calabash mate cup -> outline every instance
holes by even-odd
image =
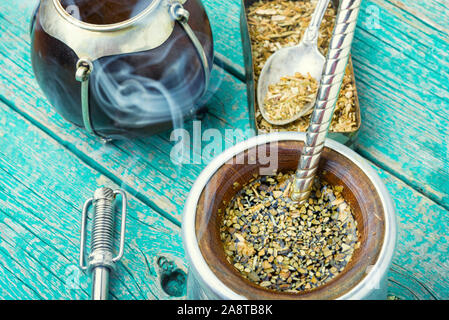
[[[247,90],[247,94],[248,108],[251,127],[259,134],[267,133],[266,131],[258,127],[256,118],[257,108],[256,85],[255,80],[253,58],[253,51],[249,29],[247,13],[251,5],[259,0],[241,0],[240,25],[242,44],[244,55],[245,70]],[[355,116],[356,126],[348,132],[329,132],[329,137],[346,145],[351,147],[356,139],[362,122],[359,102],[353,66],[351,56],[348,61],[348,67],[351,75],[353,88],[354,86]],[[339,8],[341,0],[331,0],[332,5],[335,9]],[[297,2],[310,1],[308,0],[292,0]]]
[[[334,278],[322,286],[299,293],[275,292],[256,285],[243,277],[226,259],[219,232],[220,225],[225,207],[237,192],[256,174],[268,174],[274,170],[284,172],[296,170],[305,138],[305,133],[286,132],[288,133],[272,133],[254,137],[226,150],[209,164],[198,177],[186,201],[183,217],[182,230],[185,249],[190,266],[190,272],[188,278],[188,298],[193,299],[385,299],[387,295],[387,274],[393,255],[396,239],[396,224],[394,207],[389,194],[381,179],[368,162],[347,147],[330,139],[326,140],[317,175],[334,185],[344,186],[343,195],[352,207],[358,227],[360,247],[355,249],[352,258],[344,270]]]
[[[91,133],[106,139],[138,137],[149,135],[182,123],[183,119],[196,113],[200,109],[196,105],[207,89],[213,58],[213,40],[208,18],[200,0],[41,0],[32,22],[31,31],[32,44],[31,49],[32,65],[39,85],[55,109],[67,120],[86,129]]]

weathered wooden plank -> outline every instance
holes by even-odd
[[[0,268],[6,291],[0,298],[84,299],[88,297],[89,277],[78,271],[77,263],[79,248],[79,228],[82,203],[91,196],[96,188],[103,185],[117,188],[116,184],[100,173],[85,164],[62,146],[1,102],[0,104],[0,241]],[[160,281],[160,271],[156,261],[159,256],[165,256],[174,261],[185,270],[183,251],[179,228],[131,196],[129,202],[125,254],[112,281],[111,290],[113,297],[124,299],[147,299],[172,298],[163,291]]]
[[[407,105],[402,101],[398,100],[394,91],[388,89],[388,84],[382,79],[378,79],[369,76],[369,71],[359,78],[358,87],[371,93],[365,95],[359,99],[366,109],[362,112],[364,123],[356,146],[358,152],[371,159],[381,166],[390,170],[416,188],[446,206],[448,205],[448,191],[447,187],[448,175],[448,146],[447,142],[448,124],[438,119],[433,113],[415,109],[414,116],[410,116],[411,112]],[[382,95],[384,105],[389,106],[389,110],[381,110],[375,106],[375,101]],[[420,116],[419,120],[415,119]]]
[[[407,1],[390,0],[389,2],[405,11],[419,19],[425,24],[444,34],[449,34],[449,18],[446,13],[447,9],[448,11],[449,5],[446,0],[416,1],[409,0]]]
[[[239,73],[241,79],[244,79],[244,67],[243,52],[241,43],[240,26],[240,6],[241,0],[202,0],[210,20],[214,38],[214,48],[219,54],[228,59],[223,61],[232,69]]]
[[[50,141],[43,133],[39,143],[30,137],[30,132],[37,131],[28,125],[20,127],[10,114],[8,109],[5,105],[1,112],[3,121],[10,123],[9,127],[2,123],[1,168],[0,179],[3,183],[5,197],[0,205],[13,211],[22,224],[39,234],[39,238],[12,219],[13,214],[6,215],[1,231],[2,243],[9,243],[9,251],[1,253],[8,270],[12,269],[14,274],[24,275],[24,279],[34,279],[27,286],[38,290],[40,298],[54,298],[53,288],[63,291],[67,283],[55,280],[55,274],[66,272],[75,272],[77,245],[77,228],[72,227],[79,222],[79,209],[72,198],[76,197],[79,204],[89,195],[92,189],[104,179],[96,173],[89,179],[92,170],[79,169],[79,165],[73,165],[74,160],[68,161],[66,153],[60,146],[56,151],[48,147]],[[448,285],[446,282],[448,269],[444,267],[444,255],[448,248],[447,236],[444,231],[449,225],[447,211],[410,188],[399,180],[379,170],[391,193],[398,196],[395,201],[400,219],[400,236],[395,262],[406,269],[406,276],[400,276],[401,287],[391,287],[390,293],[403,298],[412,298],[409,288],[417,285],[412,276],[419,279],[442,297]],[[139,212],[139,219],[143,219],[143,224],[128,228],[128,234],[141,234],[135,244],[133,240],[129,251],[137,251],[133,254],[127,252],[125,263],[141,264],[144,259],[136,248],[147,250],[158,245],[165,234],[173,230],[152,230],[152,219]],[[44,263],[52,272],[44,272],[35,266],[37,258],[29,255],[39,253],[39,263]],[[18,256],[17,250],[28,252],[20,255],[22,263],[26,262],[25,266],[13,267],[16,262],[11,257]],[[70,298],[85,298],[87,293],[79,290],[70,290]],[[50,245],[54,245],[63,255],[54,254],[40,238],[46,240],[51,239]],[[133,296],[126,292],[114,293],[118,297],[144,298],[137,293]],[[154,256],[149,253],[145,254],[146,259],[153,260],[160,253],[157,248]],[[47,163],[49,153],[54,161],[58,164],[56,168]],[[72,214],[61,215],[62,207],[67,207]],[[143,272],[142,278],[151,277],[151,272]],[[399,276],[392,272],[391,279],[396,282]],[[134,273],[136,269],[134,265],[126,269]],[[11,236],[12,231],[6,232],[8,228],[17,231]],[[148,238],[147,231],[155,232]],[[167,248],[165,254],[174,254]],[[37,189],[45,195],[37,195]],[[417,209],[410,212],[410,206]],[[15,163],[19,163],[19,167],[14,167]],[[67,245],[71,248],[67,254]],[[422,298],[424,293],[417,293]],[[134,213],[140,209],[133,208]],[[126,270],[120,269],[126,275]],[[23,146],[21,150],[17,145]]]
[[[1,262],[0,263],[0,273],[1,277],[0,282],[0,297],[5,300],[6,299],[17,299],[17,293],[20,293],[20,298],[23,299],[42,299],[42,298],[38,291],[34,288],[27,284],[18,276],[7,265],[11,264],[9,256],[0,255]]]
[[[446,207],[448,207],[449,189],[447,182],[449,178],[448,112],[446,107],[448,103],[447,84],[444,80],[448,73],[447,55],[449,44],[442,42],[440,38],[430,33],[426,35],[415,25],[420,25],[419,20],[397,9],[392,8],[388,11],[379,5],[382,19],[378,29],[373,31],[362,26],[359,30],[357,38],[359,43],[353,49],[364,122],[357,146],[358,151],[375,162],[389,170]],[[431,50],[423,46],[431,47]]]

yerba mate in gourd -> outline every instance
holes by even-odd
[[[316,288],[328,282],[344,270],[350,260],[355,249],[359,248],[357,225],[349,205],[342,196],[343,187],[332,185],[318,179],[315,180],[310,198],[306,204],[302,205],[290,200],[294,172],[269,176],[255,177],[236,194],[225,209],[220,234],[227,260],[246,278],[264,288],[274,290],[295,293]]]

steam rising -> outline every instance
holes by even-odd
[[[144,57],[149,54],[143,52],[132,55],[142,56],[136,58],[145,63],[136,68],[120,57],[107,57],[94,62],[94,70],[91,76],[91,90],[98,103],[103,107],[103,111],[120,126],[141,127],[168,121],[172,119],[174,128],[182,127],[183,115],[191,111],[196,101],[200,98],[202,91],[193,87],[193,79],[201,79],[203,70],[199,68],[194,69],[190,66],[192,59],[198,59],[197,55],[193,56],[187,50],[179,54],[178,59],[164,67],[161,73],[160,79],[153,79],[141,74],[149,69],[163,64],[167,57],[181,37],[179,37],[156,56],[152,55],[150,60]],[[189,76],[185,76],[188,70]]]
[[[183,33],[176,35],[174,32],[165,44],[148,52],[132,53],[106,57],[93,61],[94,67],[90,79],[90,96],[108,117],[113,120],[117,127],[128,128],[140,128],[172,121],[174,129],[182,127],[184,115],[192,114],[195,110],[195,104],[203,94],[203,70],[197,54],[195,50],[183,50],[189,43],[187,35]],[[96,24],[108,24],[124,21],[137,15],[147,8],[154,0],[60,0],[61,4],[70,15],[84,22]],[[202,43],[210,41],[207,36],[195,33]]]

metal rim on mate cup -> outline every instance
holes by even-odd
[[[194,184],[184,206],[182,229],[183,241],[190,267],[190,271],[187,290],[189,298],[226,299],[247,299],[244,293],[231,289],[211,268],[202,253],[196,231],[197,207],[203,190],[215,173],[227,162],[246,150],[271,143],[288,142],[303,142],[306,137],[305,133],[285,132],[280,132],[256,136],[240,143],[226,150],[213,160],[201,173]],[[365,274],[361,276],[361,280],[340,295],[335,299],[379,299],[386,298],[386,288],[387,274],[393,255],[396,242],[397,227],[393,203],[389,193],[379,176],[367,161],[347,147],[335,141],[327,139],[324,147],[336,152],[361,170],[368,178],[374,188],[384,213],[383,222],[383,239],[379,243],[378,253],[372,265],[365,270]],[[301,298],[301,295],[297,295],[292,298]]]

